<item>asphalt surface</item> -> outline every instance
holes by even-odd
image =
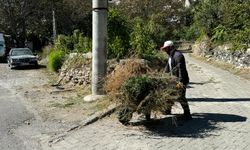
[[[26,108],[22,102],[23,98],[20,95],[15,89],[15,86],[17,86],[29,81],[29,80],[25,74],[33,70],[10,70],[7,66],[7,64],[1,63],[0,64],[0,150],[25,150],[29,149],[27,146],[28,141],[27,141],[15,133],[16,129],[17,129],[22,126],[29,120],[30,120],[34,119],[34,115],[26,109]]]
[[[0,85],[0,115],[0,143],[0,149],[3,150],[26,150],[26,149],[22,140],[14,135],[13,131],[21,125],[27,120],[31,119],[33,115],[29,113],[24,106],[20,103],[20,99],[12,93],[12,92],[5,88]]]

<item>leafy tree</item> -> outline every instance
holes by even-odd
[[[84,53],[88,52],[92,50],[92,42],[90,38],[86,37],[83,36],[83,33],[80,32],[80,30],[76,30],[72,33],[74,34],[71,36],[73,44],[74,44],[74,51],[82,53]]]
[[[250,14],[248,13],[250,10],[250,0],[245,1],[241,0],[204,0],[200,1],[194,11],[194,23],[197,27],[200,33],[204,33],[211,38],[213,42],[222,44],[230,42],[234,44],[234,49],[246,49],[249,44],[250,38],[249,34],[250,26]]]
[[[142,19],[138,18],[136,19],[136,23],[135,25],[132,33],[131,34],[131,38],[130,43],[132,47],[133,53],[134,55],[138,57],[142,57],[153,54],[153,52],[156,48],[156,44],[152,38],[151,39],[150,29],[148,24],[145,25],[145,23]]]
[[[86,35],[88,35],[90,38],[92,31],[92,26],[91,28],[92,23],[91,16],[91,1],[87,0],[57,0],[55,3],[56,18],[57,22],[58,32],[60,34],[71,34],[73,30],[78,29]]]
[[[185,10],[184,7],[184,3],[181,1],[158,0],[143,0],[145,1],[137,0],[122,0],[120,4],[120,5],[117,6],[119,10],[121,10],[123,14],[127,16],[132,23],[134,23],[134,19],[137,18],[141,18],[145,23],[150,22],[151,26],[152,26],[151,29],[155,28],[154,34],[154,39],[157,39],[156,44],[157,42],[157,45],[161,44],[167,39],[171,39],[175,38],[173,33],[174,29],[178,28],[184,24],[185,19],[183,16]],[[155,38],[156,35],[157,38]]]
[[[81,53],[85,53],[91,51],[92,49],[91,39],[87,37],[84,37],[83,33],[80,32],[80,30],[74,30],[73,35],[58,35],[58,36],[55,42],[54,50],[58,51],[62,51],[66,53],[75,52]]]
[[[131,26],[123,15],[116,9],[111,9],[109,10],[108,19],[108,38],[109,36],[108,43],[108,58],[123,58],[127,56],[128,54],[128,50],[130,47],[130,42],[129,44],[130,39],[130,35],[132,28]]]
[[[200,31],[206,33],[210,38],[212,35],[213,29],[217,27],[222,21],[222,13],[223,15],[220,5],[221,7],[221,0],[203,0],[195,9],[194,21]]]
[[[0,31],[7,33],[12,35],[12,38],[16,39],[18,47],[19,46],[24,46],[24,43],[27,37],[27,30],[29,30],[29,24],[31,24],[32,20],[34,16],[32,16],[36,13],[35,11],[37,7],[40,3],[35,0],[1,0],[0,3],[1,7],[0,8],[0,15],[1,19],[0,24]]]
[[[250,7],[250,1],[248,0],[242,1],[244,0],[224,0],[222,6],[221,6],[223,10],[223,25],[227,28],[233,29],[237,29],[250,28],[250,13],[249,15]]]
[[[178,16],[178,15],[183,9],[184,4],[183,3],[182,1],[178,1],[160,0],[153,0],[155,1],[149,0],[143,0],[145,1],[139,0],[122,0],[120,4],[119,6],[118,4],[119,9],[120,9],[130,18],[134,18],[139,17],[143,19],[147,19],[153,14],[162,14],[163,16],[162,20],[167,21],[164,19],[166,19]]]
[[[55,9],[57,27],[58,33],[71,34],[74,29],[79,29],[87,35],[91,37],[91,1],[87,0],[26,0],[0,0],[0,18],[1,16],[0,25],[0,31],[11,35],[17,42],[17,46],[24,46],[26,40],[32,40],[36,39],[42,41],[46,40],[50,40],[52,36],[52,9]]]
[[[222,43],[226,41],[227,40],[229,39],[227,39],[228,33],[226,27],[220,24],[221,25],[219,25],[215,28],[213,30],[213,35],[211,39],[211,40],[216,42],[218,43]]]

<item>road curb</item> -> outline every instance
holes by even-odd
[[[70,132],[81,128],[94,123],[99,120],[105,117],[110,115],[115,112],[115,110],[121,105],[117,105],[113,104],[115,105],[111,105],[106,109],[102,111],[98,112],[97,112],[94,114],[90,116],[86,119],[82,121],[78,124],[73,126],[69,129],[63,133],[59,135],[58,135],[55,137],[53,137],[48,141],[49,145],[50,146],[59,142],[63,140],[64,140],[64,139],[68,134]]]
[[[115,110],[120,106],[118,105],[113,105],[109,106],[107,109],[103,110],[105,111],[97,112],[93,115],[92,115],[86,119],[81,122],[77,125],[73,127],[66,131],[69,132],[73,130],[78,129],[85,126],[89,125],[96,122],[97,121],[109,115],[110,115],[115,112]]]

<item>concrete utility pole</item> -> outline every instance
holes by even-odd
[[[55,41],[57,36],[56,27],[55,13],[54,9],[52,10],[53,20],[53,40]]]
[[[55,43],[55,41],[57,37],[56,24],[55,11],[55,7],[54,0],[52,1],[52,5],[53,9],[52,7],[52,12],[53,26],[53,40]]]
[[[104,94],[103,87],[104,78],[106,74],[106,68],[107,54],[106,50],[107,46],[107,28],[108,0],[93,0],[93,11],[92,18],[93,16],[92,29],[93,42],[92,44],[93,50],[92,48],[93,53],[92,60],[92,95],[102,95]]]
[[[185,0],[185,6],[186,8],[190,8],[191,5],[190,0]]]

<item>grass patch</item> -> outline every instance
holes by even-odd
[[[44,74],[45,74],[48,80],[48,85],[53,85],[57,83],[59,79],[59,78],[58,74],[47,69],[43,69],[42,72]]]
[[[63,108],[69,107],[75,104],[72,102],[70,102],[68,103],[63,104],[59,103],[54,103],[50,105],[50,107]]]
[[[92,114],[98,111],[101,111],[107,108],[111,103],[107,98],[105,98],[101,100],[90,102],[85,102],[84,99],[85,96],[91,94],[91,92],[90,87],[86,87],[84,88],[79,88],[78,90],[74,91],[74,92],[78,93],[74,96],[70,95],[70,93],[64,93],[66,97],[63,98],[58,100],[52,101],[49,105],[49,107],[53,107],[59,109],[63,109],[69,111],[76,110],[76,109],[83,114],[91,115]]]
[[[107,108],[108,108],[108,106],[112,103],[107,99],[102,99],[104,100],[100,100],[92,102],[85,102],[83,103],[88,110],[88,113],[94,113],[98,111],[101,111]]]

